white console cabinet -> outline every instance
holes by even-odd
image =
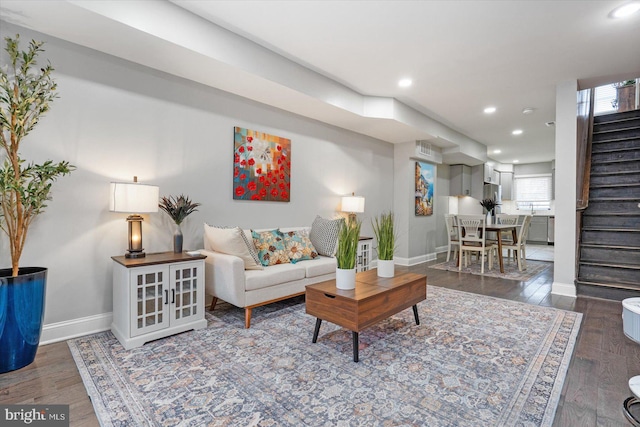
[[[113,257],[113,322],[110,329],[127,350],[153,340],[193,329],[206,328],[207,322],[204,316],[204,255],[192,256],[182,253],[165,252],[163,253],[147,254],[145,258],[131,259],[120,256]]]
[[[366,271],[370,269],[370,265],[372,256],[372,250],[373,238],[369,237],[365,237],[361,236],[359,240],[357,252],[356,267],[356,272]]]

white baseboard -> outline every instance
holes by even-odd
[[[105,313],[97,315],[44,325],[41,336],[40,345],[45,345],[81,336],[104,331],[110,329],[113,317],[111,313]]]
[[[409,258],[404,258],[394,257],[395,263],[398,265],[407,266],[411,266],[434,260],[438,257],[436,253],[432,253],[430,254],[420,255],[420,256]]]
[[[576,292],[576,288],[574,284],[570,284],[562,283],[554,281],[552,287],[551,294],[555,295],[559,295],[571,297],[576,298],[577,294]]]

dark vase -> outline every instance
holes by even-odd
[[[177,228],[174,234],[173,239],[174,253],[182,253],[183,249],[183,236],[180,225],[177,225]]]
[[[19,369],[32,363],[35,358],[39,343],[44,316],[47,269],[39,267],[20,268],[18,277],[11,277],[12,269],[0,269],[0,374]]]

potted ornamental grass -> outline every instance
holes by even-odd
[[[377,275],[380,277],[394,277],[394,254],[396,247],[397,236],[394,230],[394,214],[391,212],[381,214],[372,221],[372,225],[377,244],[378,259],[377,266]]]
[[[51,196],[51,186],[58,177],[69,174],[75,168],[66,161],[56,163],[50,160],[38,164],[25,160],[20,153],[20,146],[24,139],[34,128],[42,116],[49,111],[50,103],[57,97],[56,84],[51,75],[53,69],[50,64],[39,66],[36,61],[38,54],[42,52],[43,42],[31,41],[26,50],[20,50],[18,34],[15,38],[5,37],[8,62],[0,67],[0,154],[2,162],[0,168],[0,227],[8,239],[11,262],[11,268],[0,269],[0,373],[19,369],[33,362],[39,343],[44,313],[47,269],[42,267],[20,267],[20,259],[26,244],[29,228],[36,217],[44,211]]]
[[[338,233],[338,239],[336,255],[337,266],[336,273],[336,287],[339,289],[349,290],[355,288],[356,265],[358,244],[359,240],[361,225],[361,221],[351,217],[347,221],[341,223]]]
[[[165,212],[174,222],[176,226],[176,230],[174,234],[173,244],[174,248],[174,253],[182,253],[183,249],[183,236],[181,228],[182,223],[186,217],[197,210],[196,208],[202,204],[192,202],[188,196],[182,194],[176,197],[172,196],[162,198],[159,204],[159,208]]]

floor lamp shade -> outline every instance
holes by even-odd
[[[142,224],[143,218],[138,214],[157,212],[159,200],[159,186],[140,184],[136,182],[130,183],[124,183],[119,182],[110,184],[110,211],[117,212],[131,213],[127,218],[128,226],[128,252],[124,255],[128,258],[140,258],[145,256],[142,244]]]

